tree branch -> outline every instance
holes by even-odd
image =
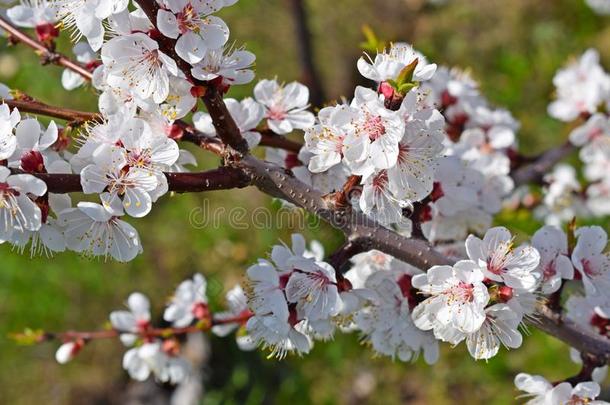
[[[540,183],[544,174],[548,172],[553,166],[577,149],[575,146],[568,142],[560,146],[550,149],[543,153],[532,162],[517,169],[511,175],[515,183],[515,186],[518,186],[530,183]]]
[[[251,178],[245,174],[243,170],[231,167],[221,167],[206,172],[184,173],[164,173],[167,179],[169,191],[180,193],[212,191],[246,187],[251,184]],[[29,173],[45,182],[47,186],[48,192],[61,194],[63,193],[82,192],[81,179],[79,174],[35,173]],[[12,172],[16,174],[22,174],[26,172],[12,168]]]

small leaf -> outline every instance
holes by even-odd
[[[400,85],[397,90],[401,95],[405,95],[412,89],[416,87],[417,87],[417,83],[406,83],[401,85]]]
[[[30,346],[41,342],[45,340],[45,332],[41,329],[34,330],[27,327],[22,333],[13,333],[9,334],[9,338],[15,341],[17,344],[22,345]]]
[[[400,72],[396,80],[399,87],[404,84],[411,83],[413,79],[414,72],[419,62],[418,58],[416,58],[408,65],[403,68]]]
[[[385,48],[385,43],[379,40],[374,32],[370,26],[366,24],[362,26],[361,30],[366,40],[360,43],[360,48],[371,53],[375,52],[379,52]]]
[[[576,218],[574,217],[567,225],[568,250],[570,256],[572,252],[576,245],[576,238],[575,234],[576,226]]]

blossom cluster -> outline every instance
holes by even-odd
[[[304,159],[313,175],[332,177],[360,176],[361,194],[357,200],[359,208],[366,214],[386,225],[403,225],[407,220],[403,215],[403,210],[422,200],[432,192],[435,166],[443,150],[442,144],[444,120],[439,111],[423,104],[420,89],[420,83],[430,80],[436,71],[436,65],[428,63],[421,54],[405,43],[396,43],[388,50],[377,54],[374,59],[361,58],[358,62],[358,69],[364,77],[375,82],[376,87],[372,89],[360,86],[356,88],[351,102],[323,108],[318,114],[316,125],[305,131]],[[327,181],[328,184],[337,184],[341,181]]]
[[[181,344],[178,337],[183,334],[209,330],[219,336],[225,336],[234,331],[238,331],[236,335],[239,347],[243,350],[252,350],[255,346],[249,336],[238,330],[244,328],[246,320],[251,316],[246,304],[246,298],[239,284],[226,293],[227,311],[214,313],[209,309],[206,291],[207,283],[202,274],[196,274],[191,278],[180,283],[164,310],[163,321],[171,326],[163,328],[155,328],[151,313],[151,305],[149,300],[144,294],[137,292],[130,294],[126,303],[127,309],[114,311],[110,315],[111,332],[118,334],[120,341],[128,348],[123,357],[122,365],[132,379],[143,382],[152,376],[156,381],[173,384],[185,383],[192,372],[191,365],[181,354]],[[63,343],[56,352],[56,359],[61,365],[71,361],[83,348],[87,342],[84,337],[78,334],[67,334],[63,339]]]
[[[192,78],[213,82],[225,91],[232,85],[246,83],[255,76],[250,68],[255,58],[251,52],[226,46],[229,32],[225,22],[211,14],[235,2],[222,0],[203,2],[161,1],[157,21],[151,22],[140,7],[130,8],[128,0],[96,1],[40,1],[23,1],[7,10],[7,18],[18,27],[35,28],[39,40],[48,43],[59,35],[56,25],[72,31],[74,39],[86,38],[74,46],[75,57],[93,76],[92,85],[99,95],[100,120],[89,122],[80,130],[72,146],[70,128],[62,128],[53,122],[45,129],[35,118],[22,117],[16,108],[0,105],[0,160],[8,162],[2,169],[2,214],[6,219],[0,224],[3,242],[7,241],[23,250],[31,240],[31,254],[60,252],[69,249],[90,256],[110,257],[119,261],[132,261],[142,250],[137,230],[121,218],[128,216],[139,219],[151,212],[152,204],[169,191],[165,172],[181,172],[197,162],[189,151],[180,149],[176,140],[183,134],[175,121],[186,116],[197,104],[197,94]],[[91,201],[80,201],[74,208],[69,196],[46,192],[46,185],[31,174],[79,174],[83,193],[92,195]],[[175,53],[192,66],[191,78],[178,68],[176,61],[159,49],[159,34],[176,40]],[[72,90],[84,84],[84,77],[67,69],[61,76],[65,89]],[[252,121],[253,112],[246,108],[245,114]],[[3,98],[10,99],[11,93],[3,91]]]
[[[535,213],[547,223],[557,225],[568,221],[575,216],[582,218],[608,216],[610,211],[610,117],[606,112],[610,103],[610,76],[599,63],[599,54],[595,49],[589,49],[579,59],[572,62],[557,73],[553,81],[557,91],[557,99],[550,104],[548,110],[552,117],[567,122],[575,122],[575,127],[569,135],[569,142],[576,147],[580,148],[579,155],[582,165],[583,185],[575,168],[565,163],[557,165],[552,172],[544,176],[545,184],[542,204]]]
[[[509,174],[511,167],[511,159],[517,150],[516,133],[520,125],[507,110],[492,107],[479,91],[477,82],[467,73],[456,68],[441,67],[430,81],[425,84],[426,103],[442,110],[446,123],[445,129],[446,135],[443,140],[446,156],[441,160],[435,176],[436,187],[423,220],[423,233],[430,241],[437,242],[463,241],[470,232],[481,234],[492,225],[492,216],[500,211],[503,199],[513,190],[514,184]]]
[[[235,331],[238,345],[243,351],[261,347],[280,359],[291,353],[302,355],[310,352],[315,341],[332,339],[336,332],[355,333],[377,354],[404,361],[416,361],[421,354],[427,364],[435,363],[439,356],[439,340],[455,345],[465,340],[469,353],[476,359],[489,359],[497,354],[501,345],[514,349],[521,347],[524,322],[535,318],[536,307],[570,281],[584,286],[585,296],[572,295],[566,304],[568,318],[588,329],[607,337],[610,310],[607,305],[610,257],[605,252],[607,236],[600,227],[582,227],[574,231],[575,245],[570,247],[565,233],[554,226],[544,226],[533,237],[530,244],[515,246],[514,238],[505,227],[490,228],[482,239],[470,234],[465,243],[466,258],[448,266],[433,266],[425,272],[380,251],[372,250],[353,256],[344,275],[323,259],[324,249],[315,241],[308,247],[302,234],[293,234],[290,246],[282,243],[272,247],[269,259],[262,259],[247,269],[245,282],[226,293],[227,311],[213,312],[206,296],[206,279],[199,273],[179,285],[164,310],[163,321],[170,326],[155,328],[148,299],[141,293],[132,293],[127,300],[127,309],[110,313],[111,330],[127,348],[122,365],[132,378],[142,381],[152,376],[158,381],[179,384],[187,380],[191,372],[190,365],[180,354],[180,335],[210,330],[221,338]],[[598,367],[592,373],[593,382],[572,386],[567,383],[552,385],[541,377],[519,374],[515,380],[516,387],[543,403],[556,404],[549,398],[578,397],[593,399],[599,394],[598,382],[603,381],[608,367]],[[87,342],[79,333],[67,332],[56,354],[57,361],[64,364],[74,358]],[[582,361],[578,352],[571,350],[571,358],[576,362]]]

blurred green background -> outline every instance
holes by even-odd
[[[54,362],[55,344],[21,348],[6,338],[8,333],[29,327],[56,330],[101,328],[111,310],[121,308],[128,294],[136,289],[152,297],[157,316],[176,283],[198,271],[209,277],[212,305],[221,305],[225,290],[239,282],[244,269],[280,238],[288,241],[291,231],[303,231],[308,238],[318,238],[329,251],[341,242],[341,236],[324,225],[312,230],[272,223],[268,229],[233,229],[227,225],[227,215],[219,214],[219,226],[194,226],[192,219],[201,219],[202,206],[210,211],[242,206],[250,216],[261,205],[277,211],[278,205],[254,189],[163,197],[146,219],[133,221],[143,240],[144,254],[128,264],[83,259],[72,253],[59,254],[52,260],[20,256],[4,244],[0,249],[0,404],[73,404],[114,402],[129,383],[120,365],[123,349],[119,342],[103,341],[89,345],[75,361],[62,367]],[[469,68],[481,85],[482,91],[494,104],[508,108],[521,122],[520,141],[523,151],[531,154],[566,139],[565,126],[546,115],[546,107],[552,95],[552,76],[565,61],[591,47],[599,49],[605,67],[610,66],[610,19],[597,16],[580,0],[450,0],[446,6],[432,7],[419,0],[307,0],[316,59],[329,100],[350,95],[359,78],[354,64],[360,55],[361,26],[368,23],[382,39],[410,41],[435,63]],[[205,404],[228,403],[334,403],[495,404],[513,403],[517,394],[511,382],[517,372],[541,373],[552,380],[574,375],[578,368],[569,361],[567,348],[558,341],[532,330],[523,347],[508,356],[504,350],[490,362],[473,362],[462,345],[452,351],[445,344],[440,362],[429,368],[421,360],[412,365],[373,356],[370,350],[360,346],[356,335],[339,336],[333,343],[317,343],[310,356],[277,361],[265,359],[265,353],[240,353],[231,338],[211,338],[212,358],[206,372]],[[298,58],[288,1],[278,0],[244,0],[220,13],[231,28],[233,40],[257,54],[257,76],[289,81],[299,78]],[[4,40],[0,57],[0,81],[47,102],[80,109],[95,109],[95,96],[89,87],[69,93],[59,87],[60,67],[41,67],[33,54],[24,48],[6,48]],[[525,212],[515,216],[502,216],[501,222],[522,233],[531,233],[537,224]],[[201,159],[200,169],[216,165],[216,159],[196,150]],[[249,95],[254,84],[231,90],[236,97]]]

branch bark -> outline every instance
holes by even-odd
[[[5,104],[12,108],[17,108],[20,112],[24,112],[51,117],[74,122],[99,121],[103,120],[101,114],[74,110],[66,108],[52,106],[33,99],[26,99],[2,100]]]

